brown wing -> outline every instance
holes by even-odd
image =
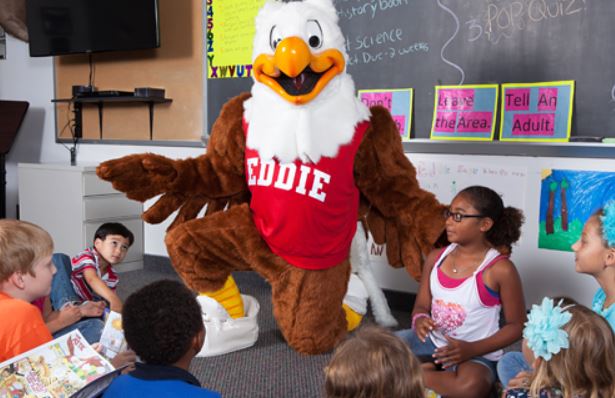
[[[433,193],[421,189],[416,178],[416,171],[404,153],[397,128],[387,109],[380,107],[371,108],[371,126],[367,131],[357,153],[354,166],[355,180],[365,202],[363,207],[368,209],[364,216],[365,222],[376,243],[387,243],[387,259],[394,268],[404,266],[411,275],[418,280],[421,273],[423,259],[432,249],[444,231],[444,222],[443,211],[446,207],[438,202]]]
[[[246,201],[249,196],[244,175],[245,136],[242,128],[243,104],[250,94],[243,94],[230,100],[223,108],[213,127],[211,137],[206,154],[193,158],[174,160],[159,155],[149,154],[132,155],[101,163],[97,169],[98,176],[112,183],[115,189],[125,193],[129,198],[142,201],[162,195],[143,215],[144,220],[151,223],[160,223],[169,217],[174,211],[179,210],[177,215],[169,229],[196,217],[206,204],[208,214],[222,210],[228,205],[232,205]]]

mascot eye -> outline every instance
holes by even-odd
[[[320,25],[317,20],[307,20],[307,28],[308,42],[311,47],[316,49],[321,47],[323,42],[323,34]]]
[[[270,34],[270,45],[271,49],[275,51],[277,46],[281,41],[282,40],[281,36],[278,32],[277,26],[274,25],[271,29]]]

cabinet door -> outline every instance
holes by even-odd
[[[95,233],[99,226],[106,222],[119,222],[126,226],[134,235],[134,240],[133,244],[129,249],[126,257],[123,262],[126,263],[134,261],[141,261],[143,256],[143,223],[141,219],[135,218],[131,219],[112,219],[89,222],[85,223],[84,240],[87,246],[91,246],[93,243]]]
[[[84,220],[89,221],[114,218],[131,217],[137,217],[141,215],[143,206],[140,202],[129,200],[122,195],[102,195],[98,196],[89,196],[83,198],[84,210]]]
[[[101,179],[93,172],[85,172],[83,175],[83,190],[84,196],[98,195],[111,194],[116,194],[119,192],[113,189],[111,182],[106,181]]]

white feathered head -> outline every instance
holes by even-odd
[[[245,103],[245,117],[250,126],[247,143],[249,147],[258,150],[261,157],[267,159],[276,158],[283,163],[293,161],[298,158],[306,162],[317,162],[323,156],[335,157],[340,146],[351,141],[357,123],[369,117],[369,111],[355,96],[354,82],[346,72],[345,40],[338,23],[338,18],[332,0],[316,0],[288,1],[270,0],[261,9],[256,19],[256,31],[253,48],[253,79],[252,98]]]

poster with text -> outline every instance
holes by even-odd
[[[251,62],[253,41],[255,30],[255,18],[257,13],[263,5],[265,0],[246,1],[242,0],[208,0],[204,6],[205,15],[203,19],[204,24],[207,72],[207,78],[211,79],[220,78],[233,78],[250,77],[252,66]]]
[[[484,85],[442,86],[435,86],[435,101],[430,139],[438,140],[489,141],[493,139],[495,130],[495,119],[497,111],[498,84],[486,84]]]
[[[522,209],[526,207],[526,199],[525,195],[527,191],[528,171],[526,167],[520,166],[496,165],[484,162],[462,161],[435,159],[431,158],[429,154],[414,154],[406,154],[416,168],[416,176],[421,188],[435,194],[437,199],[442,203],[450,203],[459,192],[465,188],[477,184],[477,182],[492,189],[500,195],[505,205]],[[368,244],[371,265],[383,268],[388,267],[385,245],[377,245],[370,237]]]
[[[544,169],[541,173],[541,186],[538,247],[540,248],[564,251],[572,251],[571,247],[581,236],[583,226],[589,217],[606,204],[608,200],[615,199],[615,172]]]
[[[556,82],[528,83],[503,84],[502,88],[500,132],[500,141],[509,141],[567,142],[570,136],[574,89],[574,81],[558,81]]]
[[[368,107],[377,106],[377,105],[385,107],[390,113],[398,128],[401,137],[403,141],[408,141],[410,137],[413,97],[413,88],[406,88],[404,89],[385,89],[359,90],[359,99]]]

